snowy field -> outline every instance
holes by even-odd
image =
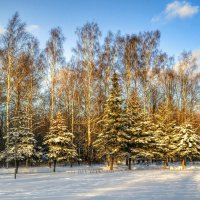
[[[97,165],[93,165],[91,166],[85,165],[79,165],[81,166],[76,165],[72,167],[68,166],[57,166],[56,168],[56,172],[76,173],[95,173],[104,172],[109,170],[105,165],[101,164]],[[49,168],[48,166],[38,167],[21,167],[20,165],[19,170],[18,170],[20,174],[23,173],[28,173],[26,174],[33,173],[50,173],[53,171],[53,167]],[[157,163],[152,164],[148,164],[144,163],[145,164],[136,164],[132,165],[132,170],[162,170],[163,168],[163,164],[155,164]],[[188,163],[185,167],[186,170],[200,170],[200,162],[191,162],[193,163]],[[181,163],[179,162],[169,163],[169,166],[166,168],[169,170],[182,170]],[[14,168],[10,168],[6,169],[5,167],[0,167],[0,175],[14,173]],[[127,170],[127,165],[126,167],[123,163],[122,165],[114,165],[114,171],[122,171]]]
[[[92,199],[96,200],[117,199],[121,200],[126,199],[147,200],[156,199],[169,200],[167,199],[176,200],[193,200],[200,199],[200,171],[196,170],[175,171],[165,170],[134,170],[130,171],[125,171],[109,173],[81,173],[83,174],[74,173],[74,174],[65,172],[51,173],[18,174],[17,179],[13,180],[13,174],[0,174],[0,200],[20,200],[25,199],[29,200],[33,199],[60,200],[60,199],[67,200],[76,200],[83,199],[81,200]]]

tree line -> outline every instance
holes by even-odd
[[[77,44],[72,50],[72,56],[69,62],[65,62],[63,45],[65,38],[60,27],[52,28],[44,49],[40,49],[38,40],[27,31],[25,23],[21,21],[20,16],[16,12],[9,21],[5,30],[0,36],[0,109],[1,113],[0,120],[0,152],[1,163],[6,163],[7,167],[15,162],[16,172],[20,163],[33,164],[50,161],[54,162],[54,172],[57,162],[73,163],[78,162],[107,162],[112,170],[114,162],[126,159],[130,169],[132,160],[136,161],[163,160],[166,166],[169,160],[182,160],[183,166],[185,159],[199,159],[200,142],[199,135],[199,78],[198,63],[191,52],[183,51],[177,60],[159,48],[161,34],[158,30],[148,31],[137,34],[131,34],[121,35],[120,31],[115,34],[109,31],[103,40],[99,25],[93,22],[84,24],[76,30]]]

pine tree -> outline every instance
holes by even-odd
[[[193,158],[199,158],[200,156],[200,136],[196,134],[196,132],[190,124],[188,124],[184,125],[176,126],[173,132],[172,141],[170,145],[171,150],[172,150],[171,154],[174,156],[176,156],[182,160],[182,169],[184,169],[185,163],[184,163],[186,158],[192,159]]]
[[[32,131],[28,126],[28,123],[29,119],[27,114],[23,111],[19,111],[11,117],[10,123],[10,127],[8,132],[8,136],[6,138],[8,142],[6,144],[5,154],[6,158],[8,161],[13,160],[15,160],[16,173],[18,172],[19,162],[19,161],[27,159],[32,157],[35,153],[34,148],[36,142],[34,138],[34,135]]]
[[[61,113],[58,113],[56,119],[53,119],[52,123],[51,123],[49,132],[45,139],[45,143],[48,147],[48,154],[49,158],[53,160],[54,166],[53,172],[54,171],[55,173],[57,161],[58,162],[61,161],[68,161],[71,159],[75,158],[77,155],[75,146],[73,143],[73,141],[74,135],[68,131],[66,124],[65,126],[65,121]]]
[[[110,160],[110,170],[114,170],[113,169],[114,160],[122,153],[124,147],[124,143],[127,139],[126,130],[125,132],[126,126],[127,121],[126,123],[125,111],[122,106],[123,102],[122,98],[121,97],[121,90],[120,88],[118,75],[114,72],[112,79],[112,86],[111,90],[110,95],[106,103],[103,118],[99,123],[101,123],[102,127],[102,133],[99,134],[96,142],[95,143],[96,148],[97,146],[97,151],[102,155],[106,155],[108,160],[109,158]]]

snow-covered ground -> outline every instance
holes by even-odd
[[[79,166],[72,166],[74,167],[66,166],[60,166],[56,167],[56,172],[60,172],[77,173],[88,173],[92,172],[96,170],[105,170],[105,165],[94,165],[90,166],[86,165],[81,165]],[[53,167],[44,166],[42,167],[19,167],[19,173],[51,173],[53,171]],[[0,175],[3,174],[10,173],[14,173],[14,168],[0,168]]]
[[[0,200],[20,200],[25,199],[30,200],[34,199],[59,200],[61,199],[66,200],[89,200],[93,199],[96,200],[117,199],[121,200],[126,199],[149,200],[153,199],[172,200],[193,200],[200,199],[200,171],[194,170],[196,171],[188,170],[184,171],[156,170],[134,170],[130,171],[125,171],[109,173],[83,173],[79,174],[77,173],[73,174],[64,172],[52,173],[19,174],[16,180],[13,179],[13,174],[0,174]]]
[[[76,173],[96,173],[105,172],[109,170],[109,168],[102,164],[98,164],[100,165],[91,165],[93,166],[84,165],[69,167],[71,166],[57,166],[56,168],[56,172]],[[38,167],[21,167],[20,165],[19,169],[19,173],[21,174],[26,173],[26,174],[33,173],[51,173],[53,170],[53,168],[49,168],[48,166]],[[132,165],[132,170],[153,170],[153,169],[157,170],[161,170],[163,169],[163,165],[162,163],[158,164],[155,163],[151,164],[143,163],[145,164],[136,164]],[[185,167],[186,170],[200,170],[200,162],[192,162],[187,164]],[[182,170],[182,167],[180,162],[175,162],[177,163],[169,163],[169,166],[166,168],[169,170]],[[14,168],[9,168],[7,169],[3,167],[0,167],[0,175],[14,173]],[[117,171],[123,171],[127,170],[127,166],[123,164],[119,165],[114,165],[114,170]]]

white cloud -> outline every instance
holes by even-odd
[[[2,34],[6,31],[5,30],[4,28],[0,26],[0,34]]]
[[[177,1],[177,0],[171,3],[167,4],[165,10],[159,14],[159,15],[152,18],[152,22],[156,22],[164,20],[165,21],[167,21],[176,18],[186,18],[191,17],[199,12],[199,6],[194,6],[189,3],[190,2],[182,1]]]
[[[29,32],[33,32],[39,30],[39,26],[37,25],[27,25],[26,30]]]
[[[190,5],[190,3],[185,1],[181,2],[179,1],[175,1],[175,2],[168,4],[165,10],[166,16],[169,18],[179,17],[181,18],[190,17],[197,13],[198,13],[199,8],[198,6],[194,6]]]

